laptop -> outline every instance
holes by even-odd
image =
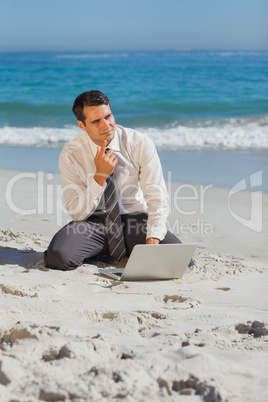
[[[173,279],[182,277],[189,264],[197,246],[196,244],[170,244],[148,245],[136,245],[133,249],[125,267],[126,268],[98,268],[99,273],[116,280],[123,281],[159,280],[166,279]]]

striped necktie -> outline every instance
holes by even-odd
[[[107,185],[104,194],[105,203],[106,211],[106,224],[108,231],[108,243],[109,247],[110,255],[118,261],[126,255],[126,251],[121,218],[119,210],[116,187],[116,182],[113,173],[106,180]],[[107,148],[105,154],[109,149]]]

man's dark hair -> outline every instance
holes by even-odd
[[[73,105],[72,110],[77,119],[77,120],[81,121],[85,126],[85,119],[86,119],[83,112],[85,106],[95,106],[106,105],[110,105],[110,101],[109,101],[108,97],[101,92],[97,90],[90,90],[92,91],[87,91],[80,94],[75,100]]]

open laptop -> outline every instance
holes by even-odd
[[[157,280],[168,279],[181,278],[185,271],[197,246],[196,244],[160,244],[158,245],[136,245],[133,249],[125,267],[126,268],[99,268],[98,271],[102,274],[119,281]]]

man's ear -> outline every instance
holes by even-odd
[[[80,129],[84,131],[86,130],[86,128],[83,122],[78,120],[77,119],[77,123]]]

